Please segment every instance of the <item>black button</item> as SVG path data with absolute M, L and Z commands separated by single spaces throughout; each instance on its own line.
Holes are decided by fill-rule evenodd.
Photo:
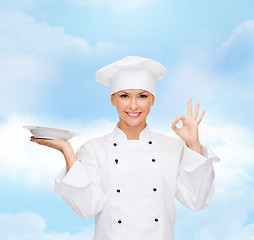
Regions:
M 154 162 L 157 160 L 153 159 L 151 160 Z
M 118 194 L 120 191 L 120 189 L 117 189 Z
M 157 218 L 153 219 L 157 222 L 158 222 L 158 219 Z
M 152 141 L 147 142 L 150 144 L 152 144 Z
M 117 146 L 117 143 L 112 144 L 115 146 Z
M 118 220 L 118 223 L 121 224 L 121 220 Z
M 153 188 L 153 191 L 157 191 L 157 189 L 155 188 Z
M 118 164 L 118 159 L 115 159 L 116 164 Z

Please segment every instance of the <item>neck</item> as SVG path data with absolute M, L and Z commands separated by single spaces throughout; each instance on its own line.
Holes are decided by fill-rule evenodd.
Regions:
M 127 138 L 127 140 L 139 140 L 139 135 L 140 133 L 146 126 L 147 125 L 145 121 L 140 124 L 135 126 L 131 126 L 120 120 L 119 121 L 118 129 L 119 128 L 126 134 Z

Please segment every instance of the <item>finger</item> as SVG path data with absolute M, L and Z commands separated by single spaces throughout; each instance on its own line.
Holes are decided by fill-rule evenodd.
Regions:
M 31 141 L 41 145 L 45 145 L 44 139 L 36 138 L 31 138 Z
M 34 136 L 31 136 L 30 141 L 35 142 L 36 138 L 35 140 Z
M 37 142 L 41 139 L 37 138 L 33 137 L 35 136 L 31 136 L 30 141 L 35 142 Z
M 201 114 L 197 121 L 198 121 L 198 125 L 200 123 L 204 116 L 206 111 L 204 110 Z
M 192 105 L 191 100 L 192 100 L 190 96 L 188 100 L 188 105 L 187 116 L 192 116 Z
M 171 128 L 178 136 L 180 132 L 180 128 L 179 130 L 173 122 Z
M 194 119 L 197 119 L 198 114 L 199 110 L 200 103 L 197 103 L 197 104 L 195 108 L 194 114 L 193 115 Z
M 51 140 L 51 139 L 37 138 L 31 137 L 31 141 L 34 142 L 39 143 L 37 144 L 42 145 L 49 146 L 49 144 Z
M 185 116 L 183 115 L 178 115 L 180 116 L 176 117 L 175 122 L 174 120 L 173 124 L 177 124 L 180 120 L 184 121 L 185 120 Z

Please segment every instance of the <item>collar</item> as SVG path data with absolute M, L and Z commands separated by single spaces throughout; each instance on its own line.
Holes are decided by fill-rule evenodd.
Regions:
M 137 141 L 142 140 L 149 140 L 150 136 L 150 132 L 149 128 L 147 123 L 146 126 L 140 133 L 139 136 L 139 140 L 129 140 L 127 139 L 127 135 L 118 127 L 119 125 L 119 121 L 114 128 L 112 134 L 113 132 L 113 136 L 115 137 L 119 140 Z

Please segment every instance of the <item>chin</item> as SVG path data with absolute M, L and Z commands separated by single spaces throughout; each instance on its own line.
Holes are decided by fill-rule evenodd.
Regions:
M 126 124 L 133 127 L 138 126 L 143 123 L 145 122 L 145 120 L 143 121 L 124 121 Z

